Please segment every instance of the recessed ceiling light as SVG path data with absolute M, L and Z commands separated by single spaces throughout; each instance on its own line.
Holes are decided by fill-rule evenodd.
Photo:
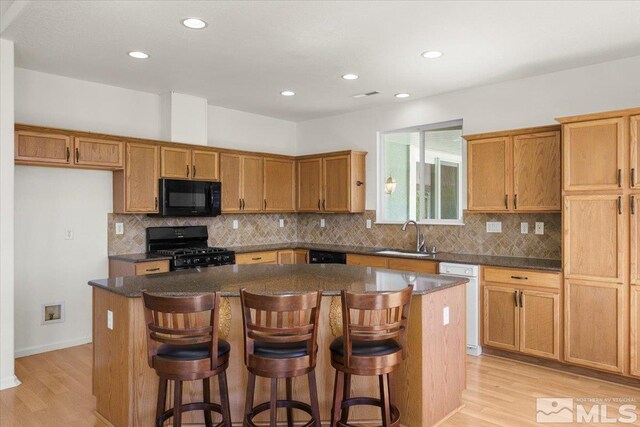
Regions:
M 346 74 L 342 76 L 343 79 L 348 80 L 353 80 L 358 79 L 359 76 L 355 74 Z
M 147 53 L 139 51 L 132 51 L 128 52 L 129 57 L 130 56 L 137 59 L 145 59 L 149 58 L 149 55 Z
M 204 21 L 198 18 L 187 18 L 183 20 L 182 19 L 182 24 L 187 27 L 191 29 L 202 29 L 206 27 L 207 23 Z
M 395 94 L 395 97 L 398 98 L 406 98 L 410 96 L 410 94 L 408 93 L 399 93 Z
M 281 92 L 281 95 L 286 96 L 294 96 L 295 94 L 295 92 L 288 90 L 286 90 Z
M 434 50 L 428 50 L 430 51 L 426 51 L 421 54 L 424 58 L 433 59 L 441 57 L 444 54 L 440 51 Z

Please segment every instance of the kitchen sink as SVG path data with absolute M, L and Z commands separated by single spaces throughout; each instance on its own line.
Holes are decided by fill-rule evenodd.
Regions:
M 418 258 L 432 258 L 434 254 L 429 253 L 415 252 L 408 252 L 392 250 L 381 250 L 374 253 L 381 255 L 397 256 L 401 257 Z

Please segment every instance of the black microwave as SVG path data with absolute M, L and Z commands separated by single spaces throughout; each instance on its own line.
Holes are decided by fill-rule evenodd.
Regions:
M 159 213 L 151 216 L 172 217 L 213 217 L 221 214 L 221 183 L 210 181 L 198 181 L 167 179 L 159 179 Z

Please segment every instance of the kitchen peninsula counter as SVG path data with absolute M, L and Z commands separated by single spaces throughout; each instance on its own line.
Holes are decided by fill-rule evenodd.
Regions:
M 319 400 L 323 425 L 328 425 L 335 372 L 330 364 L 329 345 L 333 339 L 342 334 L 340 291 L 345 289 L 357 292 L 383 292 L 399 290 L 410 284 L 414 285 L 409 328 L 409 358 L 397 372 L 398 405 L 402 415 L 401 424 L 414 427 L 433 425 L 461 406 L 461 394 L 465 387 L 465 287 L 466 279 L 355 266 L 318 264 L 314 265 L 234 265 L 196 269 L 147 276 L 119 277 L 90 281 L 93 288 L 94 359 L 93 376 L 93 390 L 97 404 L 97 413 L 114 426 L 153 426 L 158 382 L 155 372 L 148 366 L 146 348 L 146 329 L 141 294 L 143 289 L 160 294 L 178 296 L 218 291 L 222 294 L 220 336 L 230 342 L 232 354 L 228 370 L 233 425 L 241 425 L 247 375 L 243 360 L 243 334 L 239 290 L 245 288 L 257 293 L 280 294 L 322 290 L 323 294 L 318 337 L 319 350 L 317 369 Z M 353 385 L 353 395 L 378 395 L 377 378 L 357 377 Z M 368 407 L 352 408 L 352 419 L 364 424 L 376 417 Z M 308 399 L 306 377 L 294 379 L 294 395 L 303 400 Z M 185 387 L 185 400 L 201 398 L 201 382 L 194 382 Z M 267 400 L 268 382 L 257 380 L 256 401 Z M 185 425 L 202 423 L 202 413 L 185 414 Z M 107 311 L 113 312 L 113 329 L 107 327 Z M 448 324 L 443 325 L 443 310 L 449 308 Z M 218 399 L 218 386 L 212 386 L 212 398 Z

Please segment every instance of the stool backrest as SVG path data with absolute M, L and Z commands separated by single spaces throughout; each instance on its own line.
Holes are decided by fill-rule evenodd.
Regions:
M 249 357 L 253 352 L 253 344 L 255 340 L 267 343 L 287 343 L 306 342 L 311 368 L 316 365 L 318 322 L 322 295 L 322 291 L 301 294 L 287 295 L 265 295 L 255 294 L 242 289 L 240 294 L 243 313 L 243 324 L 245 343 L 245 363 L 249 364 Z
M 408 319 L 413 286 L 410 285 L 402 291 L 386 293 L 356 293 L 345 291 L 341 292 L 343 320 L 344 364 L 348 368 L 352 354 L 352 341 L 380 341 L 393 338 L 401 348 L 403 357 L 407 357 L 407 335 Z
M 147 343 L 149 364 L 152 368 L 153 357 L 157 354 L 158 347 L 162 344 L 170 344 L 180 346 L 207 343 L 211 345 L 211 362 L 213 367 L 217 366 L 218 342 L 218 332 L 220 297 L 218 293 L 210 293 L 199 295 L 181 297 L 152 295 L 143 289 L 142 293 L 145 310 L 145 319 L 147 326 Z

